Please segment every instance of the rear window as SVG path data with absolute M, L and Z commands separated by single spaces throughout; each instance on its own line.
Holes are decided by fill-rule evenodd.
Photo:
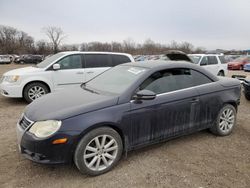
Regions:
M 112 57 L 112 66 L 114 66 L 124 63 L 131 62 L 131 61 L 127 56 L 123 55 L 111 55 Z
M 224 56 L 218 56 L 222 64 L 225 64 L 226 62 L 226 60 Z
M 112 62 L 111 57 L 109 54 L 87 54 L 83 55 L 85 56 L 85 62 L 86 68 L 103 67 L 110 67 L 112 66 Z

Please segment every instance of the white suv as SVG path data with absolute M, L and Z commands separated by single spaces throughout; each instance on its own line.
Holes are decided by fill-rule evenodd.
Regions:
M 133 57 L 129 54 L 121 53 L 99 52 L 62 52 L 54 55 L 46 59 L 40 63 L 32 67 L 28 67 L 16 69 L 5 73 L 0 81 L 0 91 L 3 96 L 15 98 L 24 98 L 28 102 L 30 102 L 41 96 L 50 92 L 54 92 L 62 89 L 67 88 L 78 86 L 82 83 L 87 81 L 98 75 L 111 67 L 124 63 L 129 62 L 134 62 Z
M 219 76 L 223 76 L 227 75 L 228 70 L 227 69 L 227 65 L 225 60 L 224 55 L 212 54 L 189 54 L 188 56 L 191 58 L 194 63 L 199 65 L 202 66 L 213 74 Z

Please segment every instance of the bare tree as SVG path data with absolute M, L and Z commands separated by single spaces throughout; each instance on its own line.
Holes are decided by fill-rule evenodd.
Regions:
M 56 53 L 59 51 L 59 47 L 62 41 L 66 36 L 60 27 L 51 26 L 47 26 L 49 27 L 46 27 L 42 29 L 43 31 L 48 37 L 52 44 L 53 52 Z

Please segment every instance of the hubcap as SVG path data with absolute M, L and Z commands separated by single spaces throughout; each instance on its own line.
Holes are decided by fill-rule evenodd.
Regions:
M 113 163 L 116 158 L 118 151 L 118 145 L 116 141 L 112 136 L 106 135 L 100 135 L 91 140 L 87 145 L 85 149 L 83 158 L 84 158 L 85 165 L 90 169 L 94 171 L 99 171 L 103 170 L 107 168 Z
M 229 132 L 232 128 L 234 124 L 235 120 L 235 118 L 234 113 L 232 109 L 225 109 L 222 113 L 220 117 L 219 126 L 220 130 L 225 133 Z
M 31 88 L 30 88 L 28 92 L 28 95 L 31 100 L 34 100 L 42 96 L 43 95 L 47 94 L 46 93 L 44 89 L 45 88 L 43 88 L 39 86 L 35 86 Z

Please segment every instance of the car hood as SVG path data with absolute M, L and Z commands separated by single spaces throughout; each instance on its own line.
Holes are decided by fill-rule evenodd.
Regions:
M 43 71 L 43 69 L 35 67 L 33 67 L 29 66 L 29 67 L 20 68 L 9 71 L 5 73 L 4 72 L 4 76 L 17 75 L 23 75 L 29 73 L 34 73 L 38 72 Z
M 49 94 L 37 99 L 27 106 L 24 113 L 27 118 L 33 121 L 54 120 L 61 120 L 69 118 L 73 116 L 108 107 L 117 104 L 118 100 L 118 96 L 103 95 L 99 94 L 92 93 L 83 89 L 79 87 L 80 88 L 69 89 Z

